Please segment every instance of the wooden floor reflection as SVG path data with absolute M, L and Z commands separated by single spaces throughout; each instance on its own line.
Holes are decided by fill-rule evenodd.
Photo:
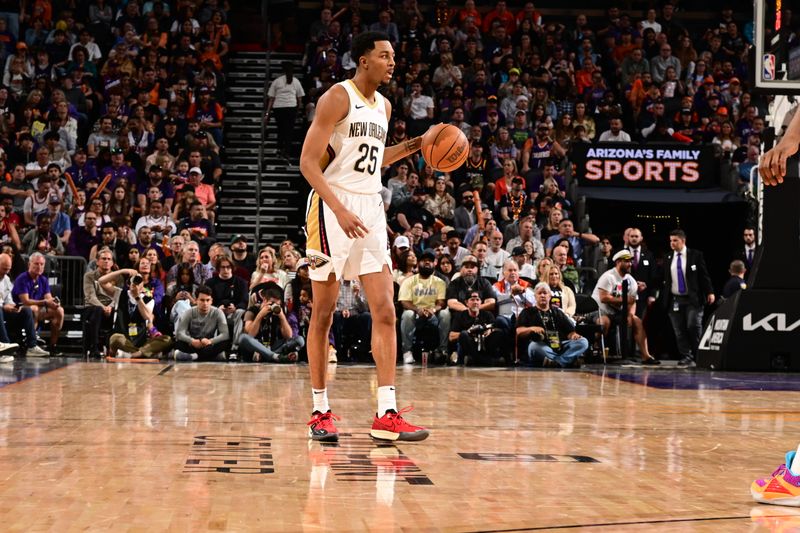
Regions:
M 769 474 L 800 438 L 800 392 L 653 388 L 583 371 L 525 371 L 431 368 L 398 370 L 399 405 L 415 405 L 409 419 L 432 428 L 431 438 L 421 443 L 378 445 L 367 436 L 377 387 L 371 367 L 336 368 L 329 390 L 343 436 L 337 446 L 308 442 L 305 425 L 310 404 L 305 366 L 197 364 L 171 365 L 77 363 L 0 388 L 0 507 L 3 531 L 391 531 L 396 530 L 511 531 L 584 528 L 589 531 L 800 531 L 800 511 L 751 504 L 748 488 L 753 478 Z

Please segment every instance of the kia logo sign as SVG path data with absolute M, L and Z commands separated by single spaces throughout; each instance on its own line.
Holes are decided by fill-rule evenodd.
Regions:
M 752 313 L 749 313 L 743 317 L 743 331 L 756 331 L 760 329 L 771 332 L 791 332 L 800 327 L 800 319 L 792 323 L 787 325 L 787 315 L 783 313 L 772 313 L 753 323 Z

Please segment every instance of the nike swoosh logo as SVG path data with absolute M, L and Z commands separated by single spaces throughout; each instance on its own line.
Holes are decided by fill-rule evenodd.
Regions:
M 316 392 L 318 391 L 312 391 L 314 395 L 315 394 L 321 394 L 323 393 L 322 391 Z
M 358 106 L 360 105 L 355 105 L 356 110 L 357 109 L 360 109 L 365 107 L 364 105 Z

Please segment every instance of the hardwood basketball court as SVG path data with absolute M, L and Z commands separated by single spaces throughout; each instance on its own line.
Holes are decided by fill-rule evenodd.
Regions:
M 791 531 L 800 528 L 800 510 L 758 505 L 750 500 L 749 484 L 755 477 L 768 475 L 800 438 L 799 379 L 793 375 L 725 374 L 669 369 L 645 370 L 624 368 L 571 371 L 441 368 L 398 369 L 399 405 L 415 405 L 409 419 L 432 429 L 432 436 L 422 443 L 379 444 L 368 436 L 377 385 L 372 367 L 358 366 L 335 367 L 329 389 L 342 436 L 338 445 L 320 445 L 305 438 L 310 403 L 306 367 L 239 364 L 126 364 L 28 360 L 0 366 L 0 510 L 4 531 L 390 531 L 394 530 L 515 531 L 586 528 L 595 531 Z

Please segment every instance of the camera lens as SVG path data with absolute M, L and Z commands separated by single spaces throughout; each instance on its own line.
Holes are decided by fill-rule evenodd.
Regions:
M 281 313 L 281 306 L 277 304 L 273 304 L 271 309 L 273 314 L 277 315 Z
M 138 285 L 142 283 L 144 281 L 143 280 L 142 276 L 138 275 L 136 275 L 132 277 L 131 282 L 134 285 Z

